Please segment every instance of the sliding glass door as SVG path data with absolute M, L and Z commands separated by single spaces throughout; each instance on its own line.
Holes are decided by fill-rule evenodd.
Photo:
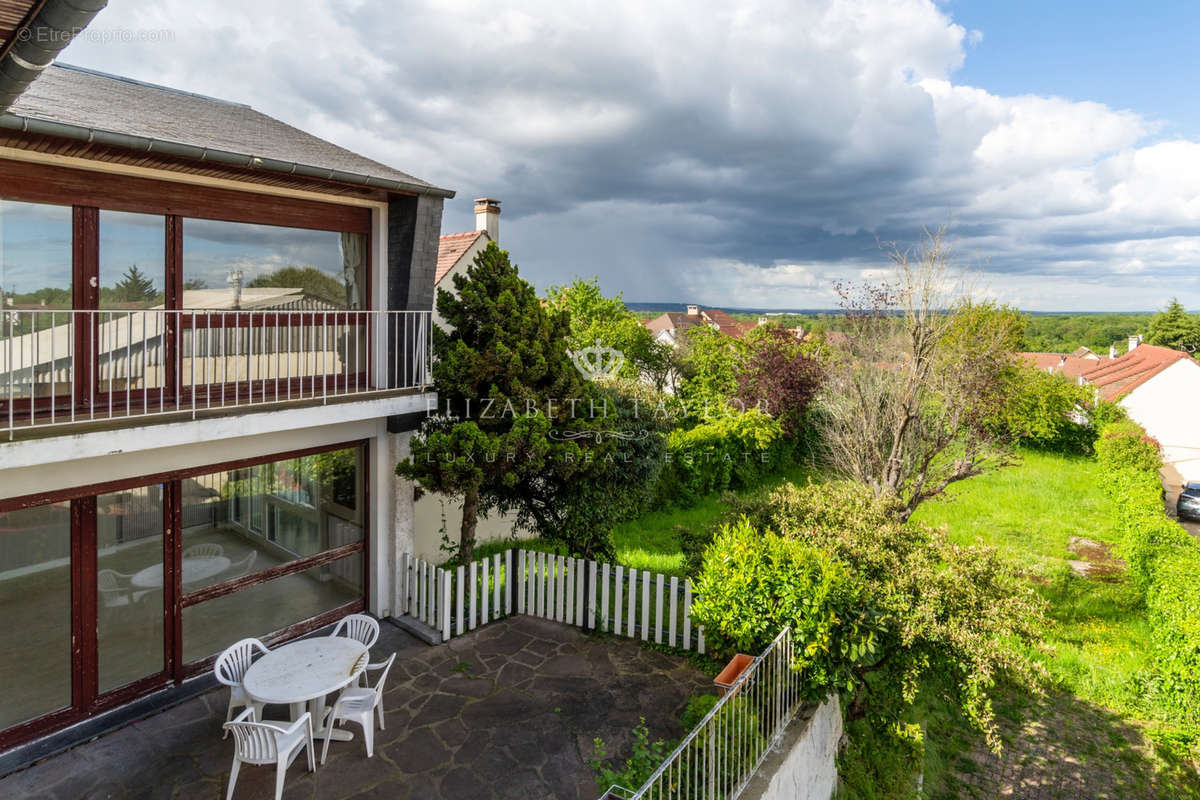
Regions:
M 181 680 L 204 669 L 219 651 L 246 635 L 273 641 L 285 639 L 363 608 L 365 593 L 365 446 L 355 445 L 210 468 L 188 474 L 82 491 L 63 499 L 0 501 L 0 749 Z

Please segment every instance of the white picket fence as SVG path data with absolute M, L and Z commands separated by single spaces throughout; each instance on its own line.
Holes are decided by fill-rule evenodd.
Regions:
M 401 566 L 403 613 L 440 632 L 443 642 L 506 616 L 527 615 L 678 648 L 705 653 L 703 630 L 690 619 L 693 594 L 690 581 L 611 564 L 519 549 L 509 549 L 450 571 L 405 553 Z

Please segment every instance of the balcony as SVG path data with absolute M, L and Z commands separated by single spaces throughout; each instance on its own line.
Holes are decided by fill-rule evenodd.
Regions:
M 259 311 L 147 310 L 7 310 L 0 313 L 0 436 L 13 439 L 144 418 L 196 419 L 207 414 L 378 397 L 430 386 L 430 311 L 263 310 Z

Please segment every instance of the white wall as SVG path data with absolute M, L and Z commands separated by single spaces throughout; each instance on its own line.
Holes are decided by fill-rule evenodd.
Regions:
M 437 313 L 437 289 L 444 289 L 453 293 L 454 289 L 453 276 L 464 273 L 470 265 L 472 265 L 477 254 L 483 250 L 491 240 L 486 236 L 476 238 L 474 243 L 460 258 L 442 280 L 435 288 L 433 318 L 433 323 L 445 328 L 445 323 L 442 317 Z
M 1164 461 L 1174 466 L 1186 481 L 1200 481 L 1200 363 L 1190 358 L 1175 363 L 1129 394 L 1120 403 L 1134 420 L 1144 427 L 1148 433 L 1159 441 L 1162 447 Z
M 800 717 L 792 722 L 782 741 L 764 762 L 742 795 L 745 800 L 828 800 L 833 797 L 837 784 L 837 772 L 836 759 L 843 726 L 842 716 L 838 696 L 834 694 L 816 708 L 810 717 Z
M 449 556 L 441 549 L 443 530 L 455 546 L 459 542 L 462 514 L 460 501 L 437 494 L 425 493 L 413 506 L 413 544 L 415 555 L 434 563 L 441 563 Z M 515 529 L 512 517 L 494 515 L 479 519 L 476 530 L 476 543 L 509 540 L 515 535 L 520 539 L 531 538 L 529 533 Z

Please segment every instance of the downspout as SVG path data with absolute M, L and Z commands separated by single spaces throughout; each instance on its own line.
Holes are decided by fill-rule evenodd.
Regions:
M 108 0 L 43 0 L 32 5 L 29 17 L 13 31 L 11 38 L 0 51 L 0 111 L 6 110 L 72 40 L 74 36 L 81 32 L 106 5 Z

